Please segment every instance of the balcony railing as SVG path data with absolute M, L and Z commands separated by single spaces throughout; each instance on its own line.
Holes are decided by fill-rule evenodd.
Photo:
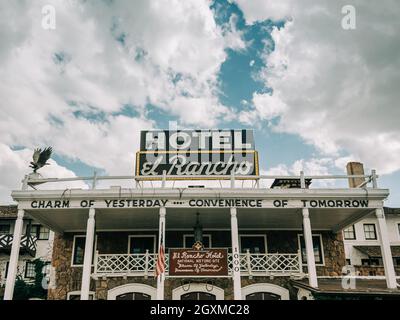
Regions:
M 192 176 L 182 175 L 168 175 L 164 172 L 163 176 L 151 177 L 155 180 L 150 179 L 150 186 L 145 187 L 144 182 L 150 177 L 136 176 L 98 176 L 95 171 L 94 176 L 89 176 L 65 178 L 42 178 L 35 175 L 26 175 L 22 184 L 22 190 L 26 190 L 30 187 L 36 190 L 39 185 L 50 183 L 63 183 L 61 189 L 65 190 L 70 188 L 65 188 L 65 183 L 78 181 L 85 182 L 88 189 L 96 189 L 99 182 L 113 181 L 113 183 L 117 181 L 124 181 L 128 184 L 130 189 L 147 189 L 160 188 L 175 189 L 180 187 L 175 187 L 175 181 L 182 179 L 187 181 L 194 180 L 208 180 L 211 176 L 201 175 Z M 358 179 L 365 180 L 355 188 L 364 188 L 368 186 L 375 189 L 378 188 L 377 183 L 378 176 L 375 170 L 371 170 L 371 174 L 359 175 L 305 175 L 303 171 L 299 172 L 299 175 L 286 176 L 276 175 L 260 175 L 256 176 L 228 175 L 215 175 L 211 177 L 220 182 L 220 188 L 243 188 L 246 180 L 251 181 L 251 185 L 245 188 L 260 189 L 268 189 L 269 187 L 261 185 L 264 183 L 267 184 L 276 179 L 299 179 L 302 190 L 306 188 L 307 180 L 314 180 L 331 181 L 334 183 L 341 180 Z M 173 184 L 167 185 L 168 180 Z M 51 187 L 57 189 L 56 184 Z M 214 189 L 219 187 L 213 184 Z M 133 180 L 136 184 L 130 184 Z M 227 181 L 229 184 L 222 184 Z
M 96 253 L 95 259 L 94 272 L 94 277 L 116 277 L 139 276 L 150 276 L 154 275 L 156 260 L 157 262 L 157 254 L 147 252 L 144 254 L 100 254 Z M 302 266 L 300 253 L 294 254 L 266 253 L 268 254 L 254 254 L 247 252 L 240 255 L 240 263 L 241 275 L 246 276 L 285 276 L 298 275 L 302 274 Z M 229 275 L 232 271 L 232 255 L 228 254 L 228 265 Z M 166 253 L 166 275 L 168 276 L 169 257 Z
M 35 236 L 29 235 L 22 235 L 21 238 L 20 247 L 20 251 L 29 253 L 31 256 L 35 256 L 36 252 L 36 243 L 37 239 Z M 11 250 L 13 239 L 13 235 L 11 234 L 7 234 L 3 235 L 0 235 L 0 250 L 8 251 Z

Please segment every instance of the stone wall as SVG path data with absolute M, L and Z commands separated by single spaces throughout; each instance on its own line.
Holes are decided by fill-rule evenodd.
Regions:
M 71 267 L 72 252 L 73 246 L 73 234 L 60 235 L 56 234 L 54 240 L 52 266 L 55 272 L 55 286 L 53 289 L 49 289 L 48 294 L 48 300 L 66 300 L 68 292 L 80 290 L 82 272 L 82 268 L 78 267 Z
M 384 266 L 354 266 L 355 268 L 356 274 L 360 276 L 384 276 L 385 274 Z M 396 266 L 395 267 L 395 271 L 397 276 L 400 276 L 400 267 Z

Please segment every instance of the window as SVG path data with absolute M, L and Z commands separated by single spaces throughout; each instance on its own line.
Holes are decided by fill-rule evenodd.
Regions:
M 251 253 L 257 254 L 260 253 L 266 253 L 266 239 L 265 235 L 240 235 L 240 243 L 241 253 L 246 253 L 248 249 Z
M 10 234 L 10 225 L 8 224 L 1 224 L 0 227 L 0 235 L 6 235 Z
M 181 295 L 181 300 L 216 300 L 216 296 L 214 294 L 202 292 L 192 292 L 185 294 Z
M 344 235 L 344 239 L 347 240 L 356 240 L 355 227 L 354 225 L 353 225 L 349 227 L 345 229 L 344 229 L 343 233 Z
M 367 258 L 369 259 L 361 259 L 361 264 L 364 266 L 379 266 L 381 265 L 379 259 Z
M 320 265 L 324 264 L 323 259 L 322 239 L 320 235 L 314 235 L 312 236 L 315 262 L 316 264 L 320 264 Z M 307 263 L 307 257 L 304 239 L 303 235 L 299 235 L 300 244 L 301 248 L 302 259 L 302 263 L 305 264 Z
M 31 235 L 36 236 L 37 239 L 40 240 L 48 240 L 49 238 L 49 234 L 50 230 L 47 228 L 41 225 L 32 225 L 31 228 Z
M 67 300 L 80 300 L 80 291 L 72 291 L 74 292 L 69 292 L 67 295 Z M 89 300 L 94 300 L 94 292 L 89 292 Z
M 394 258 L 393 259 L 394 265 L 400 267 L 400 257 L 396 257 Z
M 194 236 L 192 235 L 184 235 L 183 243 L 183 247 L 186 248 L 192 248 L 192 247 L 194 244 Z M 210 248 L 212 247 L 211 240 L 211 235 L 209 234 L 204 234 L 203 237 L 203 244 L 205 248 Z
M 35 278 L 36 274 L 35 269 L 35 263 L 31 261 L 26 261 L 25 270 L 25 278 L 29 278 L 30 279 Z
M 364 224 L 364 231 L 365 239 L 368 240 L 377 240 L 377 238 L 375 224 Z
M 349 265 L 350 267 L 351 263 L 351 259 L 346 259 L 346 265 Z
M 82 235 L 75 235 L 74 238 L 73 243 L 72 262 L 72 266 L 82 266 L 84 262 L 84 254 L 85 250 L 86 236 Z M 96 252 L 97 242 L 97 236 L 95 236 L 95 242 L 93 247 L 92 264 L 93 264 L 95 252 Z
M 147 294 L 135 292 L 130 292 L 132 293 L 127 293 L 119 295 L 116 298 L 116 300 L 151 300 L 151 296 Z
M 278 295 L 273 293 L 265 292 L 256 292 L 258 293 L 253 293 L 246 296 L 246 300 L 281 300 L 281 296 Z
M 156 236 L 152 235 L 147 235 L 149 236 L 129 236 L 129 253 L 134 254 L 145 254 L 147 249 L 150 253 L 154 253 L 156 248 L 155 245 L 156 240 Z
M 7 277 L 9 265 L 9 261 L 7 261 L 6 264 L 4 276 L 4 279 L 8 278 Z
M 73 254 L 73 265 L 83 265 L 84 258 L 85 242 L 86 237 L 84 236 L 76 236 L 74 237 Z

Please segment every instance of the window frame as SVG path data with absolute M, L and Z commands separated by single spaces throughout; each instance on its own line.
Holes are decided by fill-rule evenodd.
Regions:
M 11 224 L 9 223 L 0 223 L 0 226 L 8 226 L 8 233 L 1 233 L 0 231 L 0 235 L 7 235 L 11 234 Z
M 356 232 L 354 223 L 353 225 L 352 225 L 345 229 L 343 229 L 343 236 L 344 240 L 357 240 Z M 347 229 L 351 228 L 352 226 L 353 237 L 351 238 L 347 238 L 346 235 L 346 229 Z
M 324 247 L 323 241 L 322 234 L 312 234 L 312 238 L 317 237 L 319 237 L 321 252 L 321 254 L 322 262 L 319 263 L 315 262 L 315 265 L 318 266 L 325 266 L 325 262 Z M 302 252 L 301 243 L 301 237 L 305 238 L 303 233 L 299 233 L 298 236 L 298 247 L 300 251 L 300 254 L 302 266 L 307 266 L 307 262 L 304 261 Z M 305 244 L 305 240 L 304 238 L 304 242 Z M 314 248 L 314 245 L 313 246 Z
M 47 227 L 43 225 L 40 225 L 39 227 L 39 231 L 37 235 L 37 240 L 49 240 L 50 236 L 50 234 L 51 230 Z M 43 238 L 40 236 L 42 233 L 42 229 L 46 229 L 49 231 L 44 234 L 47 234 L 47 237 Z
M 154 241 L 153 242 L 154 245 L 153 250 L 154 254 L 157 254 L 157 236 L 155 235 L 128 235 L 128 244 L 127 253 L 130 254 L 134 254 L 130 252 L 131 250 L 131 238 L 153 238 Z M 165 246 L 164 244 L 164 248 L 165 250 Z
M 267 235 L 265 234 L 239 234 L 239 252 L 242 253 L 242 238 L 245 237 L 263 237 L 264 239 L 265 253 L 257 253 L 260 254 L 267 254 L 268 252 L 267 239 Z M 250 254 L 252 254 L 251 252 Z
M 35 263 L 33 261 L 29 260 L 28 259 L 25 263 L 24 278 L 27 279 L 35 279 L 36 275 L 35 268 Z M 33 265 L 33 271 L 34 275 L 30 276 L 27 275 L 28 271 L 28 265 Z
M 376 227 L 375 223 L 364 223 L 363 226 L 364 235 L 364 239 L 367 241 L 371 241 L 378 240 L 377 231 L 376 232 Z M 367 238 L 366 234 L 367 232 L 369 233 L 373 231 L 366 231 L 365 227 L 367 226 L 373 226 L 374 236 L 374 238 Z
M 185 240 L 189 237 L 194 237 L 194 235 L 192 234 L 184 234 L 183 237 L 183 248 L 189 248 L 191 247 L 187 246 L 187 240 Z M 209 246 L 210 244 L 209 248 L 213 248 L 212 243 L 212 235 L 208 233 L 204 234 L 203 233 L 203 238 L 207 237 L 209 240 Z
M 8 279 L 7 278 L 9 267 L 9 261 L 6 261 L 5 267 L 4 280 Z
M 86 235 L 74 235 L 73 238 L 72 250 L 71 263 L 71 267 L 83 267 L 83 263 L 81 264 L 74 264 L 75 248 L 76 238 L 81 237 L 86 238 Z M 97 248 L 97 235 L 95 235 L 94 247 L 93 252 L 92 262 L 91 266 L 95 265 L 94 264 L 95 252 L 96 254 Z M 85 242 L 85 248 L 86 246 L 86 240 Z
M 80 298 L 81 294 L 81 291 L 71 291 L 67 293 L 67 299 L 65 300 L 74 301 L 69 298 L 72 296 L 79 296 Z M 89 300 L 96 300 L 95 297 L 95 292 L 93 291 L 89 291 L 89 296 Z M 92 297 L 92 299 L 90 299 L 91 295 Z

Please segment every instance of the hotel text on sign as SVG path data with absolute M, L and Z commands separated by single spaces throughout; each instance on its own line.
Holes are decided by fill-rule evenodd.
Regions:
M 255 149 L 253 133 L 251 130 L 187 130 L 175 131 L 162 130 L 158 131 L 141 131 L 141 147 L 136 157 L 136 176 L 140 176 L 144 179 L 160 179 L 165 171 L 168 176 L 187 176 L 187 179 L 196 179 L 196 176 L 208 176 L 211 180 L 213 176 L 229 176 L 233 174 L 238 177 L 243 176 L 255 176 L 259 174 L 258 161 L 258 154 Z

